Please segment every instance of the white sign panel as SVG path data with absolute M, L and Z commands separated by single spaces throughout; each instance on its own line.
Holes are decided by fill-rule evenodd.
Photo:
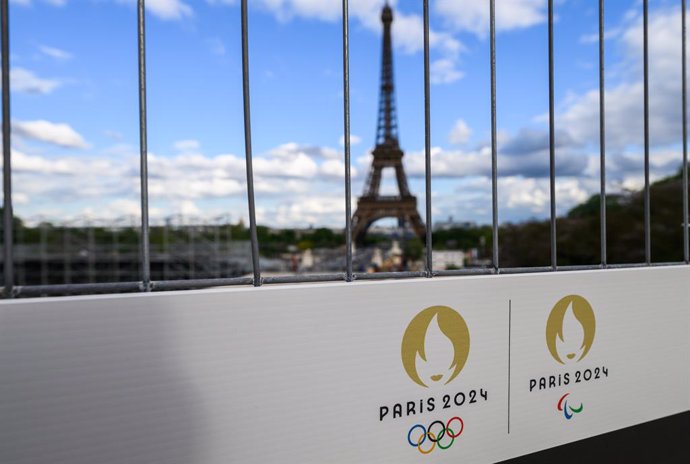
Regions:
M 690 267 L 530 275 L 445 278 L 407 281 L 231 289 L 179 293 L 30 300 L 0 303 L 0 461 L 4 464 L 205 463 L 361 463 L 494 462 L 690 410 Z

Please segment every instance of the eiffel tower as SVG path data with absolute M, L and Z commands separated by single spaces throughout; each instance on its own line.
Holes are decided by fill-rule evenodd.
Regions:
M 361 244 L 370 226 L 379 219 L 393 217 L 397 219 L 401 228 L 409 224 L 421 239 L 425 239 L 425 226 L 417 210 L 417 198 L 410 193 L 402 161 L 404 154 L 399 145 L 397 117 L 394 87 L 393 58 L 391 26 L 393 21 L 393 12 L 387 2 L 383 9 L 381 18 L 384 26 L 381 82 L 377 132 L 377 144 L 373 152 L 373 161 L 363 196 L 358 199 L 357 209 L 353 217 L 352 224 L 353 237 L 357 243 Z M 399 194 L 394 196 L 380 196 L 380 187 L 383 168 L 394 168 Z

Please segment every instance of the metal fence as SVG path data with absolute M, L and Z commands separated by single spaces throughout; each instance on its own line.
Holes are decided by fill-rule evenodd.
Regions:
M 137 11 L 140 153 L 141 212 L 139 259 L 141 263 L 140 280 L 135 282 L 15 286 L 13 229 L 10 107 L 9 0 L 0 0 L 2 35 L 2 106 L 4 223 L 4 294 L 6 298 L 52 295 L 195 289 L 235 285 L 254 285 L 338 281 L 352 282 L 357 280 L 423 278 L 475 274 L 501 274 L 690 264 L 688 189 L 686 48 L 686 0 L 681 0 L 682 16 L 682 92 L 683 155 L 682 164 L 684 247 L 684 261 L 676 263 L 652 263 L 651 247 L 649 97 L 648 0 L 643 0 L 644 120 L 644 207 L 645 263 L 610 266 L 607 260 L 605 109 L 605 69 L 604 0 L 598 0 L 599 35 L 600 177 L 601 260 L 599 265 L 558 267 L 557 251 L 555 106 L 554 77 L 554 1 L 548 0 L 548 63 L 550 187 L 550 237 L 551 265 L 543 267 L 515 268 L 501 268 L 499 252 L 497 111 L 496 80 L 497 71 L 496 52 L 496 0 L 488 0 L 486 7 L 489 11 L 490 23 L 492 198 L 493 267 L 435 271 L 432 265 L 432 214 L 430 32 L 429 0 L 423 0 L 424 53 L 425 161 L 426 245 L 425 270 L 417 272 L 354 273 L 353 268 L 351 184 L 349 0 L 342 0 L 342 27 L 344 150 L 345 174 L 344 197 L 345 204 L 346 270 L 341 273 L 268 277 L 263 276 L 260 268 L 253 175 L 250 82 L 248 0 L 241 0 L 242 65 L 244 109 L 244 128 L 249 220 L 253 277 L 152 281 L 149 216 L 147 141 L 146 34 L 145 17 L 145 0 L 138 0 Z
M 14 279 L 18 286 L 38 285 L 136 281 L 140 274 L 139 263 L 140 221 L 138 216 L 121 216 L 114 220 L 98 220 L 86 215 L 57 223 L 47 222 L 43 216 L 27 219 L 35 227 L 15 226 Z M 153 280 L 173 280 L 236 277 L 251 273 L 251 253 L 249 240 L 233 237 L 233 226 L 229 215 L 222 215 L 211 219 L 179 215 L 166 216 L 162 221 L 150 224 L 150 271 Z M 288 272 L 288 267 L 278 260 L 263 259 L 262 266 L 274 272 Z

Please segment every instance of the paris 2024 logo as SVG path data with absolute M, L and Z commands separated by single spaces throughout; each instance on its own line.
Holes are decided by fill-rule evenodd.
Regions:
M 546 329 L 546 344 L 550 354 L 556 362 L 565 365 L 576 364 L 583 360 L 589 352 L 594 342 L 596 330 L 596 320 L 593 308 L 587 299 L 578 295 L 568 295 L 557 302 L 552 309 L 547 320 Z M 592 380 L 608 374 L 607 368 L 598 368 L 593 369 L 577 370 L 572 380 L 569 373 L 549 377 L 549 387 L 557 385 L 568 385 L 572 382 L 579 383 Z M 556 406 L 557 411 L 568 421 L 578 414 L 582 413 L 585 407 L 581 401 L 573 402 L 572 390 L 560 396 Z M 541 390 L 543 379 L 539 379 L 539 386 Z M 536 386 L 536 381 L 529 386 Z
M 453 381 L 462 370 L 469 356 L 470 344 L 470 336 L 468 327 L 462 316 L 455 310 L 447 306 L 433 306 L 425 309 L 416 315 L 409 324 L 404 334 L 401 347 L 401 356 L 404 369 L 412 381 L 423 387 L 427 387 L 431 384 L 441 383 L 446 385 Z M 428 339 L 432 337 L 450 342 L 441 344 L 441 349 L 437 348 L 438 344 L 429 344 Z
M 424 388 L 441 387 L 449 384 L 455 380 L 466 365 L 470 350 L 470 332 L 464 318 L 455 310 L 447 306 L 430 306 L 418 313 L 409 323 L 404 333 L 401 346 L 401 359 L 406 374 L 416 384 Z M 443 452 L 451 448 L 463 433 L 465 426 L 458 409 L 463 408 L 488 399 L 488 392 L 482 388 L 478 390 L 460 391 L 408 402 L 404 406 L 400 403 L 393 406 L 393 417 L 407 416 L 435 412 L 437 408 L 448 415 L 425 423 L 413 423 L 406 435 L 407 444 L 423 454 L 429 454 L 437 450 Z M 389 407 L 381 408 L 381 414 L 388 415 Z M 381 421 L 386 416 L 380 415 Z
M 593 345 L 596 328 L 596 322 L 593 308 L 584 297 L 577 295 L 569 295 L 558 301 L 553 308 L 548 318 L 546 328 L 546 344 L 552 357 L 561 364 L 567 364 L 581 361 L 588 353 Z

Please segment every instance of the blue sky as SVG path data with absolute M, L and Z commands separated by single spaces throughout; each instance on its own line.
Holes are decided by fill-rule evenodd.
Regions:
M 136 22 L 135 0 L 16 0 L 11 2 L 12 122 L 17 213 L 23 217 L 68 220 L 75 218 L 109 219 L 138 214 L 138 126 Z M 228 212 L 235 219 L 246 217 L 239 16 L 237 0 L 148 0 L 147 5 L 149 135 L 152 216 L 155 222 L 175 213 L 209 219 Z M 253 131 L 259 223 L 280 226 L 343 225 L 341 28 L 339 0 L 250 0 L 250 36 Z M 432 85 L 434 219 L 490 221 L 490 141 L 488 0 L 432 0 Z M 498 0 L 498 121 L 500 136 L 500 220 L 516 221 L 548 215 L 548 106 L 546 0 Z M 558 207 L 562 213 L 598 190 L 598 97 L 597 2 L 590 0 L 558 0 L 556 7 L 556 72 Z M 607 71 L 609 188 L 613 191 L 639 187 L 642 180 L 641 1 L 607 1 Z M 680 162 L 680 1 L 650 0 L 653 177 L 676 171 Z M 361 193 L 375 134 L 381 47 L 379 12 L 383 1 L 351 0 L 351 73 L 354 193 Z M 395 66 L 401 140 L 411 187 L 423 204 L 423 152 L 424 142 L 421 1 L 397 0 L 394 28 Z

